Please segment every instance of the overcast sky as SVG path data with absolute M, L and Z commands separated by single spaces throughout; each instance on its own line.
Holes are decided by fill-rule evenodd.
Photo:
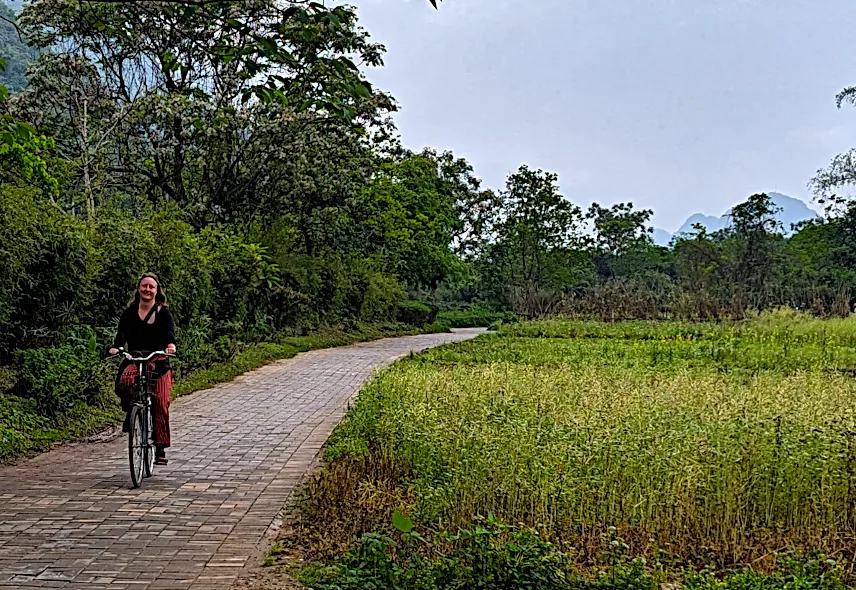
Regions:
M 445 0 L 436 12 L 426 0 L 349 0 L 358 6 L 363 26 L 388 49 L 385 68 L 369 71 L 371 81 L 394 95 L 402 107 L 396 118 L 405 146 L 416 149 L 427 146 L 451 150 L 469 160 L 488 186 L 500 189 L 507 174 L 523 163 L 558 173 L 563 195 L 580 205 L 631 200 L 637 206 L 655 209 L 654 224 L 672 232 L 692 213 L 721 214 L 754 192 L 775 191 L 810 201 L 806 185 L 816 169 L 827 164 L 835 154 L 855 145 L 856 108 L 835 109 L 834 96 L 842 87 L 856 83 L 856 1 L 837 0 Z

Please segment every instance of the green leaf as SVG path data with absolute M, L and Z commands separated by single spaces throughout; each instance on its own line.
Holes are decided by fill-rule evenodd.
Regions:
M 35 133 L 35 129 L 29 124 L 24 122 L 20 122 L 16 124 L 15 129 L 16 134 L 21 138 L 26 140 L 31 138 Z
M 357 83 L 354 88 L 357 95 L 364 98 L 371 98 L 371 93 L 370 86 L 364 83 Z
M 0 84 L 0 100 L 4 100 L 9 97 L 9 93 L 7 87 L 4 85 Z
M 341 57 L 340 59 L 339 57 L 339 62 L 343 63 L 349 68 L 353 71 L 357 72 L 360 70 L 357 66 L 352 60 L 347 57 Z
M 6 69 L 6 62 L 1 56 L 0 58 L 0 71 L 5 71 Z
M 266 37 L 262 37 L 258 39 L 260 43 L 263 47 L 263 50 L 269 55 L 276 54 L 278 47 L 276 42 Z
M 403 533 L 408 533 L 413 530 L 414 526 L 413 522 L 402 513 L 399 509 L 395 509 L 392 518 L 392 522 L 396 529 Z

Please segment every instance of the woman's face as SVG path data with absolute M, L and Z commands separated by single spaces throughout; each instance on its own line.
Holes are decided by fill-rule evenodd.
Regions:
M 140 282 L 138 289 L 141 301 L 149 302 L 154 301 L 157 291 L 157 283 L 152 277 L 145 277 Z

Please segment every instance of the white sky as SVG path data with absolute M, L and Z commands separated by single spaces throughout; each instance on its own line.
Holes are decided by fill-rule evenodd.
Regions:
M 836 110 L 833 96 L 844 86 L 856 83 L 856 2 L 841 0 L 499 0 L 445 0 L 436 12 L 426 0 L 349 0 L 358 6 L 362 25 L 388 49 L 385 68 L 369 71 L 371 82 L 395 95 L 403 110 L 396 116 L 404 144 L 413 149 L 432 146 L 467 158 L 488 186 L 500 189 L 507 174 L 523 163 L 559 173 L 563 195 L 580 205 L 631 200 L 636 206 L 655 209 L 654 224 L 672 232 L 693 212 L 719 215 L 754 192 L 775 191 L 811 201 L 806 185 L 815 170 L 852 145 L 856 108 Z

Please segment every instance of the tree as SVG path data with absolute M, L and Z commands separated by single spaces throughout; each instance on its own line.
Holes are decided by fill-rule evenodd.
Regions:
M 28 62 L 34 58 L 35 52 L 25 44 L 20 35 L 15 16 L 9 7 L 0 2 L 0 161 L 4 165 L 0 172 L 0 182 L 19 181 L 26 183 L 34 182 L 55 196 L 57 188 L 55 178 L 48 173 L 46 163 L 42 156 L 45 149 L 50 148 L 50 139 L 36 135 L 33 127 L 13 117 L 8 111 L 7 101 L 10 91 L 19 91 L 26 83 L 24 72 Z
M 0 132 L 3 139 L 0 143 L 0 185 L 6 183 L 21 186 L 35 186 L 54 199 L 58 194 L 58 181 L 50 172 L 43 156 L 45 152 L 53 147 L 53 140 L 42 135 L 35 135 L 26 125 L 9 123 L 16 129 L 14 133 L 10 131 Z
M 297 109 L 313 108 L 340 115 L 353 113 L 352 100 L 371 95 L 371 88 L 349 56 L 355 55 L 371 66 L 380 64 L 383 47 L 368 42 L 366 33 L 356 30 L 356 13 L 348 7 L 327 8 L 319 3 L 282 3 L 274 0 L 161 2 L 157 1 L 119 2 L 64 0 L 39 0 L 26 6 L 21 15 L 21 26 L 29 38 L 40 47 L 64 48 L 64 52 L 75 53 L 97 64 L 125 101 L 156 90 L 217 96 L 224 100 L 257 98 L 263 102 L 287 102 Z
M 63 161 L 71 177 L 64 188 L 68 191 L 66 207 L 72 208 L 76 206 L 74 194 L 83 193 L 88 215 L 93 216 L 96 204 L 95 193 L 105 191 L 110 181 L 107 170 L 111 145 L 124 115 L 128 114 L 128 110 L 120 110 L 110 91 L 104 85 L 95 65 L 78 56 L 63 54 L 57 55 L 48 53 L 43 55 L 29 68 L 30 83 L 28 88 L 10 99 L 10 107 L 16 116 L 28 121 L 55 139 L 55 156 Z
M 496 219 L 493 223 L 495 237 L 479 263 L 483 288 L 493 299 L 516 307 L 523 313 L 538 315 L 554 304 L 574 272 L 567 263 L 569 250 L 581 245 L 582 210 L 559 194 L 557 184 L 558 178 L 555 174 L 531 169 L 524 165 L 508 177 L 505 190 L 500 193 Z
M 826 209 L 828 214 L 835 214 L 846 210 L 851 199 L 847 196 L 838 194 L 838 190 L 845 190 L 856 186 L 856 148 L 852 148 L 847 151 L 834 157 L 830 164 L 825 168 L 819 169 L 808 184 L 818 202 Z M 845 103 L 856 107 L 856 86 L 849 86 L 838 93 L 835 98 L 836 106 L 840 110 Z
M 726 235 L 730 234 L 731 239 L 725 242 L 731 251 L 732 269 L 732 280 L 739 288 L 738 296 L 748 297 L 748 302 L 758 310 L 767 306 L 775 296 L 773 291 L 777 286 L 773 276 L 776 264 L 776 257 L 780 254 L 784 241 L 780 233 L 781 228 L 775 216 L 778 210 L 766 194 L 754 194 L 744 202 L 734 207 L 730 214 L 732 229 L 726 230 Z
M 110 131 L 109 141 L 97 136 L 93 142 L 108 149 L 109 175 L 123 186 L 146 184 L 149 200 L 165 199 L 202 208 L 225 201 L 224 195 L 237 191 L 235 161 L 241 164 L 240 151 L 254 132 L 250 125 L 261 116 L 268 120 L 310 111 L 319 119 L 354 119 L 375 95 L 349 56 L 359 57 L 365 64 L 380 65 L 383 47 L 370 42 L 366 33 L 356 25 L 356 15 L 351 8 L 296 4 L 284 6 L 275 0 L 186 3 L 137 2 L 129 3 L 81 2 L 74 0 L 41 0 L 27 6 L 20 17 L 24 30 L 39 46 L 59 48 L 58 58 L 79 64 L 86 77 L 64 85 L 67 95 L 55 99 L 76 111 L 92 89 L 113 101 L 115 114 L 102 128 Z M 214 196 L 201 190 L 214 184 Z M 76 141 L 91 147 L 93 139 Z M 90 72 L 96 72 L 102 79 L 93 81 Z
M 384 162 L 360 202 L 361 209 L 357 218 L 361 230 L 360 241 L 367 255 L 382 254 L 389 270 L 396 273 L 408 287 L 435 289 L 439 283 L 459 271 L 460 261 L 455 254 L 465 248 L 475 248 L 479 238 L 476 234 L 477 212 L 466 218 L 460 214 L 466 203 L 476 203 L 481 193 L 478 180 L 472 176 L 472 168 L 465 160 L 456 158 L 450 151 L 439 155 L 435 150 L 427 149 L 419 154 L 399 149 Z
M 586 218 L 592 221 L 595 232 L 595 245 L 605 253 L 616 256 L 646 247 L 652 244 L 652 229 L 646 225 L 653 214 L 653 210 L 642 210 L 634 211 L 632 203 L 618 203 L 609 208 L 605 208 L 594 202 L 587 213 Z

